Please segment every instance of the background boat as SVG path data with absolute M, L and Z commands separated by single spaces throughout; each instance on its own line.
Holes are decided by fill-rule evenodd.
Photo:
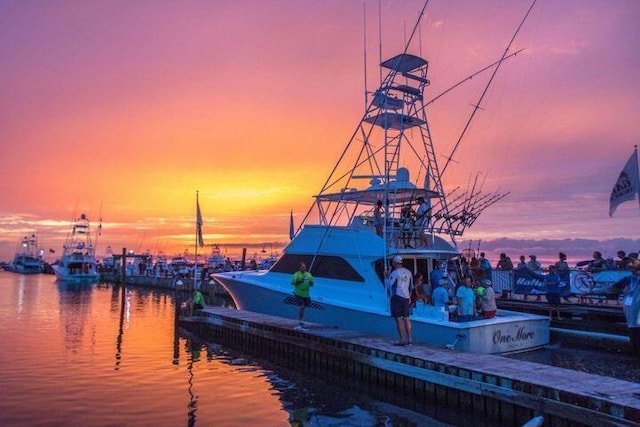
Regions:
M 11 262 L 4 265 L 3 268 L 8 271 L 23 274 L 35 274 L 42 273 L 44 269 L 44 262 L 42 253 L 38 249 L 37 239 L 35 233 L 30 236 L 25 236 L 20 243 L 19 248 Z
M 99 281 L 100 275 L 97 268 L 98 264 L 95 255 L 95 249 L 93 245 L 89 220 L 87 216 L 83 213 L 76 219 L 72 225 L 71 231 L 63 247 L 63 253 L 60 259 L 55 262 L 52 266 L 58 281 L 69 282 L 86 282 L 91 283 Z

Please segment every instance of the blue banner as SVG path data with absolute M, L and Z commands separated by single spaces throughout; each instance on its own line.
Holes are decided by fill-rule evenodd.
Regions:
M 535 295 L 547 295 L 546 282 L 545 284 L 546 275 L 538 274 L 526 269 L 514 270 L 514 294 Z M 559 288 L 561 296 L 567 296 L 571 295 L 570 276 L 570 270 L 557 272 L 560 279 L 560 283 Z

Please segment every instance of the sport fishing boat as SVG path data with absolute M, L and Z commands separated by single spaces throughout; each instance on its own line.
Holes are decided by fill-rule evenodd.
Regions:
M 481 192 L 476 186 L 469 190 L 454 190 L 446 195 L 426 111 L 425 91 L 429 85 L 427 60 L 408 52 L 411 36 L 405 51 L 380 63 L 383 77 L 379 88 L 369 97 L 365 113 L 327 180 L 280 258 L 268 271 L 239 271 L 215 273 L 211 276 L 226 289 L 239 309 L 296 319 L 298 313 L 290 280 L 303 261 L 314 278 L 311 294 L 312 304 L 305 310 L 305 321 L 327 325 L 346 330 L 397 337 L 396 325 L 390 315 L 390 294 L 385 279 L 393 257 L 400 254 L 404 266 L 413 273 L 422 272 L 427 278 L 433 268 L 446 267 L 453 281 L 462 276 L 457 263 L 460 253 L 455 244 L 455 238 L 474 222 L 482 211 L 507 195 Z M 539 348 L 549 342 L 549 317 L 499 310 L 494 318 L 461 322 L 449 320 L 447 311 L 433 307 L 418 307 L 412 313 L 413 343 L 426 343 L 469 352 L 488 353 L 511 353 Z M 375 210 L 380 201 L 382 205 L 379 215 Z M 418 199 L 426 208 L 418 208 Z M 495 67 L 507 57 L 506 53 Z
M 95 250 L 92 240 L 89 220 L 85 214 L 81 214 L 73 223 L 71 231 L 66 240 L 63 246 L 63 253 L 60 259 L 52 265 L 57 281 L 72 283 L 88 283 L 99 282 L 100 276 L 97 267 L 97 261 L 95 257 Z
M 33 234 L 30 236 L 25 236 L 22 240 L 19 248 L 14 257 L 13 261 L 5 266 L 5 269 L 12 272 L 23 274 L 35 274 L 42 273 L 44 269 L 44 261 L 41 253 L 39 253 L 36 236 Z

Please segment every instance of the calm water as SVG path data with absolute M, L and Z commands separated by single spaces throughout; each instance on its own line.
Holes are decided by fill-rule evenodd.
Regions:
M 122 305 L 122 289 L 109 285 L 97 285 L 71 289 L 60 287 L 50 275 L 23 276 L 6 272 L 0 272 L 0 373 L 0 426 L 46 426 L 69 425 L 98 426 L 177 426 L 181 425 L 218 426 L 261 425 L 261 427 L 298 425 L 321 426 L 385 426 L 447 425 L 421 413 L 378 401 L 370 396 L 342 389 L 227 349 L 214 343 L 197 342 L 176 335 L 174 325 L 174 296 L 169 292 L 129 289 Z M 445 419 L 452 415 L 441 409 Z
M 193 340 L 176 333 L 174 325 L 175 298 L 172 292 L 130 288 L 123 296 L 121 288 L 103 284 L 70 289 L 60 286 L 51 275 L 24 276 L 0 271 L 0 337 L 3 347 L 0 351 L 0 426 L 47 426 L 70 425 L 101 426 L 177 426 L 181 425 L 214 426 L 260 425 L 265 426 L 403 426 L 484 425 L 455 411 L 378 392 L 377 398 L 306 376 L 212 343 Z M 633 381 L 640 381 L 640 365 L 636 359 L 551 346 L 545 350 L 514 356 L 522 359 L 612 376 Z

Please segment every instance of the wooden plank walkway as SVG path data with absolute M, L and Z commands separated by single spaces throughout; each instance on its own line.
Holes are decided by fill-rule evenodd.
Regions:
M 317 324 L 308 324 L 305 331 L 294 331 L 297 321 L 272 316 L 220 307 L 207 307 L 196 316 L 180 318 L 179 325 L 196 334 L 235 335 L 235 342 L 241 345 L 263 346 L 272 349 L 283 358 L 297 361 L 306 360 L 309 364 L 340 371 L 340 375 L 354 376 L 356 380 L 369 380 L 378 385 L 410 388 L 420 394 L 443 398 L 453 406 L 469 404 L 491 417 L 499 417 L 501 422 L 517 422 L 542 414 L 553 419 L 553 425 L 640 425 L 640 384 L 586 373 L 491 355 L 465 353 L 434 346 L 420 345 L 396 347 L 389 338 L 333 328 Z M 458 394 L 451 398 L 451 389 Z M 482 401 L 474 402 L 479 396 Z

